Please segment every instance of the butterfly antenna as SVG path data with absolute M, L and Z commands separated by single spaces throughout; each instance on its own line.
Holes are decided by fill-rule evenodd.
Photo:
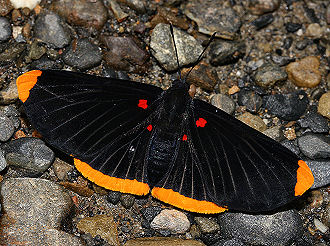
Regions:
M 190 73 L 201 60 L 206 50 L 209 46 L 215 37 L 216 33 L 215 31 L 210 38 L 207 44 L 202 52 L 199 56 L 193 67 L 191 67 L 191 68 L 186 75 L 184 79 L 185 81 L 186 79 Z
M 178 56 L 177 49 L 175 42 L 174 35 L 173 26 L 171 22 L 170 25 L 170 30 L 173 42 L 174 45 L 176 58 L 178 67 L 178 74 L 181 82 L 182 79 L 181 74 L 181 68 L 179 62 Z

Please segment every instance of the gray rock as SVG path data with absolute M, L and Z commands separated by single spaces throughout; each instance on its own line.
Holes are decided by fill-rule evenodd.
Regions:
M 287 139 L 283 141 L 282 140 L 281 144 L 290 150 L 297 155 L 299 155 L 301 153 L 296 140 L 292 141 Z
M 314 183 L 311 188 L 312 189 L 319 188 L 324 186 L 329 185 L 330 181 L 330 160 L 328 159 L 326 160 L 305 160 L 306 164 L 308 165 L 312 172 L 314 177 Z
M 284 66 L 290 63 L 291 62 L 295 61 L 295 59 L 290 57 L 285 56 L 281 56 L 273 54 L 271 56 L 272 61 L 279 66 Z
M 51 13 L 45 13 L 47 14 L 42 14 L 38 17 L 34 26 L 34 29 L 35 37 L 39 39 L 52 47 L 57 48 L 62 48 L 69 44 L 71 39 L 69 30 L 64 24 L 61 20 L 61 19 L 57 14 Z
M 218 223 L 214 220 L 210 218 L 202 217 L 195 217 L 195 219 L 194 219 L 196 223 L 199 227 L 202 233 L 215 233 L 215 232 L 220 230 L 220 227 Z
M 223 94 L 216 94 L 214 95 L 213 95 L 210 102 L 211 102 L 211 104 L 215 106 L 229 114 L 233 114 L 235 110 L 236 106 L 234 100 L 228 96 Z
M 283 132 L 282 131 L 280 126 L 276 126 L 269 128 L 262 132 L 262 133 L 271 138 L 277 141 L 279 141 L 283 140 L 284 136 Z
M 18 111 L 14 106 L 10 105 L 8 106 L 6 106 L 0 111 L 9 118 L 13 123 L 15 128 L 18 128 L 20 126 L 20 122 L 19 115 L 20 115 Z
M 245 244 L 241 241 L 235 238 L 231 239 L 227 239 L 221 240 L 214 244 L 211 245 L 213 246 L 246 246 L 246 244 Z
M 42 140 L 35 138 L 19 138 L 3 145 L 3 149 L 5 153 L 6 160 L 8 164 L 17 168 L 21 171 L 26 175 L 30 176 L 34 176 L 41 175 L 44 171 L 48 169 L 54 159 L 54 153 L 51 149 L 46 146 Z
M 16 61 L 16 60 L 25 49 L 26 45 L 22 43 L 16 43 L 12 44 L 10 43 L 6 43 L 5 47 L 2 47 L 0 51 L 0 64 L 3 65 L 9 64 Z
M 173 42 L 170 32 L 170 26 L 166 24 L 160 23 L 153 30 L 151 37 L 150 47 L 151 47 L 153 55 L 164 68 L 169 71 L 174 71 L 178 69 Z M 179 61 L 181 67 L 192 63 L 196 62 L 203 49 L 201 45 L 191 36 L 185 32 L 178 29 L 174 27 L 174 33 L 175 41 L 178 53 L 178 57 Z
M 255 80 L 256 84 L 264 88 L 267 88 L 272 86 L 278 82 L 283 81 L 287 79 L 287 74 L 285 70 L 279 66 L 274 64 L 266 63 L 258 69 L 255 75 Z
M 68 193 L 60 186 L 47 180 L 28 178 L 10 178 L 4 180 L 1 185 L 0 191 L 2 198 L 3 210 L 6 214 L 2 217 L 1 224 L 2 232 L 0 236 L 0 241 L 7 243 L 3 245 L 11 245 L 10 242 L 14 242 L 18 244 L 31 245 L 70 245 L 79 246 L 84 244 L 77 238 L 60 230 L 65 220 L 69 215 L 72 208 L 72 201 Z
M 262 99 L 255 91 L 248 89 L 245 88 L 241 90 L 240 91 L 238 94 L 238 104 L 241 106 L 245 106 L 248 112 L 257 113 L 262 105 Z
M 135 201 L 135 197 L 133 195 L 129 194 L 121 194 L 120 199 L 121 203 L 123 206 L 124 207 L 127 209 L 131 208 L 133 205 Z
M 330 156 L 330 138 L 323 135 L 317 134 L 308 133 L 298 138 L 298 145 L 302 153 L 306 156 L 311 159 L 324 158 L 329 158 Z
M 155 230 L 162 231 L 169 231 L 173 234 L 182 233 L 187 232 L 190 227 L 190 223 L 186 215 L 183 213 L 177 210 L 171 209 L 165 209 L 155 217 L 151 223 L 151 228 Z
M 8 40 L 9 39 L 10 39 L 12 33 L 12 29 L 10 23 L 8 19 L 4 17 L 0 17 L 0 42 L 3 42 Z
M 329 128 L 328 121 L 327 119 L 316 112 L 309 112 L 304 118 L 300 119 L 297 121 L 300 126 L 304 128 L 308 128 L 313 131 L 311 132 L 318 133 L 327 133 L 329 132 Z
M 37 69 L 37 70 L 48 69 L 53 69 L 57 70 L 62 68 L 64 63 L 59 60 L 55 60 L 57 61 L 52 60 L 45 56 L 44 56 L 39 59 L 32 62 L 30 66 L 31 71 L 32 70 Z
M 11 119 L 10 119 L 5 115 L 1 112 L 0 113 L 0 141 L 4 142 L 10 139 L 13 134 L 15 130 L 14 124 L 13 123 Z
M 7 163 L 5 159 L 5 154 L 3 150 L 1 148 L 0 151 L 0 172 L 4 170 L 7 166 Z
M 107 200 L 108 201 L 113 204 L 115 205 L 120 201 L 121 193 L 117 191 L 113 191 L 109 190 L 106 198 Z
M 299 214 L 294 210 L 287 210 L 289 211 L 280 212 L 269 215 L 254 215 L 238 213 L 232 213 L 228 212 L 221 214 L 218 218 L 221 229 L 224 233 L 231 237 L 236 238 L 248 244 L 274 246 L 285 245 L 289 242 L 301 236 L 303 232 L 302 222 Z
M 241 21 L 239 17 L 235 11 L 231 8 L 222 8 L 219 5 L 220 1 L 208 1 L 192 0 L 194 1 L 189 1 L 185 7 L 184 12 L 188 17 L 197 23 L 199 32 L 211 35 L 216 31 L 216 36 L 222 38 L 231 40 L 235 38 L 239 30 L 241 25 Z
M 83 70 L 91 68 L 96 66 L 100 64 L 102 59 L 102 54 L 100 49 L 98 46 L 91 43 L 86 39 L 79 39 L 75 44 L 71 44 L 69 48 L 67 48 L 63 54 L 63 59 L 65 63 L 69 65 L 77 68 L 81 70 Z
M 228 64 L 236 62 L 238 59 L 244 56 L 246 48 L 245 42 L 243 41 L 222 41 L 218 40 L 213 42 L 210 47 L 210 53 L 211 59 L 210 61 L 212 65 L 216 66 Z

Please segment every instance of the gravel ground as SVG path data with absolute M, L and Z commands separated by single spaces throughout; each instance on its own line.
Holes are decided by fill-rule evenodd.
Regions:
M 330 149 L 329 130 L 330 108 L 330 3 L 326 0 L 231 0 L 225 1 L 141 0 L 86 0 L 20 1 L 0 0 L 0 186 L 1 204 L 0 245 L 209 245 L 214 246 L 227 245 L 329 245 L 330 209 Z M 207 101 L 278 141 L 302 157 L 310 166 L 315 177 L 313 188 L 299 199 L 278 210 L 261 214 L 247 214 L 231 211 L 218 215 L 202 215 L 176 209 L 149 196 L 141 197 L 105 190 L 82 177 L 74 167 L 71 159 L 45 143 L 29 123 L 17 94 L 16 78 L 24 72 L 34 69 L 64 69 L 115 78 L 128 79 L 159 86 L 166 90 L 176 77 L 177 65 L 171 44 L 169 29 L 170 21 L 174 26 L 179 60 L 184 75 L 196 60 L 212 34 L 216 31 L 216 37 L 208 49 L 204 58 L 191 73 L 188 82 L 197 85 L 196 97 Z

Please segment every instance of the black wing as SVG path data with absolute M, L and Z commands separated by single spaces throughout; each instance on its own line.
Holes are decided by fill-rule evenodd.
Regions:
M 274 140 L 255 130 L 217 108 L 200 100 L 193 100 L 185 125 L 184 133 L 187 140 L 180 143 L 176 160 L 167 176 L 157 185 L 158 189 L 153 190 L 153 194 L 160 199 L 183 208 L 182 203 L 172 200 L 179 197 L 176 192 L 180 194 L 183 201 L 185 197 L 200 201 L 207 201 L 222 207 L 243 211 L 255 212 L 271 210 L 287 203 L 307 190 L 313 184 L 313 177 L 307 165 L 297 156 Z M 190 211 L 210 213 L 221 210 L 218 208 L 206 208 L 209 204 L 195 204 Z
M 145 180 L 145 168 L 144 162 L 146 146 L 152 133 L 152 124 L 158 99 L 162 93 L 162 89 L 151 85 L 121 80 L 105 78 L 65 71 L 37 71 L 28 72 L 17 79 L 17 83 L 20 97 L 24 103 L 25 110 L 31 122 L 47 142 L 77 159 L 75 163 L 77 168 L 85 176 L 96 183 L 107 188 L 135 194 L 146 194 L 149 190 Z

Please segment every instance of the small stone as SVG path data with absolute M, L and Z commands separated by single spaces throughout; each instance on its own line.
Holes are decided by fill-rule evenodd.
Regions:
M 284 130 L 284 134 L 285 138 L 289 140 L 293 140 L 296 139 L 297 136 L 296 135 L 295 128 L 291 127 L 288 128 Z
M 330 26 L 330 5 L 328 4 L 326 12 L 326 18 L 327 24 L 329 24 Z
M 109 190 L 106 198 L 107 201 L 115 205 L 120 201 L 121 193 L 117 191 L 113 191 Z
M 218 242 L 212 245 L 213 246 L 246 246 L 246 244 L 245 244 L 241 241 L 235 238 L 231 239 L 224 239 L 217 241 Z
M 297 155 L 299 155 L 301 153 L 296 141 L 292 141 L 287 139 L 283 141 L 282 140 L 281 144 Z
M 322 205 L 324 201 L 324 198 L 322 192 L 319 190 L 311 190 L 309 193 L 309 199 L 307 200 L 311 201 L 310 204 L 311 207 L 314 208 L 320 208 Z M 314 184 L 315 182 L 315 177 L 313 172 L 314 180 Z
M 151 222 L 162 210 L 162 208 L 154 206 L 151 206 L 141 209 L 142 216 L 149 222 Z
M 237 117 L 237 119 L 238 119 L 249 126 L 261 132 L 265 131 L 267 128 L 267 127 L 263 120 L 258 116 L 252 114 L 248 112 L 245 112 L 245 113 Z
M 277 65 L 268 63 L 266 63 L 260 67 L 257 71 L 255 75 L 255 80 L 256 84 L 264 88 L 267 88 L 272 86 L 276 84 L 277 82 L 286 80 L 287 78 L 287 74 L 284 69 L 283 69 Z
M 285 38 L 283 42 L 283 46 L 282 47 L 287 50 L 290 48 L 293 42 L 293 38 L 292 37 L 289 37 Z M 281 53 L 282 53 L 282 52 L 280 49 Z
M 222 233 L 240 240 L 247 244 L 258 245 L 272 245 L 276 246 L 285 245 L 301 236 L 303 232 L 302 222 L 300 216 L 296 210 L 285 210 L 287 211 L 266 215 L 255 215 L 239 213 L 233 213 L 227 212 L 219 215 L 218 219 Z
M 68 181 L 68 172 L 72 171 L 74 167 L 73 166 L 58 158 L 56 158 L 52 166 L 52 168 L 55 174 L 59 180 L 64 181 Z
M 299 50 L 304 50 L 311 42 L 312 41 L 306 38 L 304 38 L 304 39 L 297 42 L 296 44 L 296 48 Z
M 292 63 L 295 59 L 290 57 L 284 56 L 273 55 L 275 54 L 271 55 L 271 58 L 273 62 L 279 66 L 284 66 L 290 63 L 291 61 Z
M 127 209 L 131 208 L 133 205 L 135 201 L 135 197 L 133 195 L 129 194 L 121 194 L 120 200 L 122 205 Z
M 115 1 L 111 0 L 109 1 L 111 8 L 111 9 L 115 17 L 119 23 L 124 21 L 129 15 L 123 11 L 119 4 Z
M 113 217 L 108 215 L 96 215 L 93 217 L 86 217 L 80 220 L 77 224 L 77 226 L 78 230 L 84 232 L 85 234 L 89 233 L 92 237 L 96 237 L 98 234 L 102 239 L 106 240 L 109 245 L 119 245 L 119 241 L 118 237 L 117 226 L 115 222 Z
M 168 71 L 176 71 L 178 68 L 173 42 L 171 36 L 170 29 L 169 25 L 160 23 L 153 30 L 151 37 L 150 47 L 153 55 L 164 68 Z M 191 36 L 185 32 L 178 29 L 174 27 L 174 31 L 175 43 L 177 48 L 178 56 L 180 67 L 196 62 L 203 49 L 201 45 Z
M 269 128 L 262 132 L 262 133 L 271 138 L 279 142 L 280 141 L 284 138 L 284 136 L 280 126 L 276 126 Z
M 203 243 L 195 240 L 186 240 L 177 238 L 163 237 L 150 237 L 148 238 L 139 238 L 130 240 L 126 242 L 124 246 L 206 246 Z
M 278 94 L 268 96 L 264 96 L 264 103 L 265 107 L 269 110 L 269 113 L 273 114 L 283 120 L 291 121 L 300 119 L 298 118 L 303 115 L 307 108 L 309 101 L 307 95 L 304 91 L 298 91 L 284 95 Z
M 37 60 L 41 58 L 46 52 L 47 50 L 46 48 L 36 41 L 35 41 L 31 44 L 30 49 L 28 53 L 28 57 L 33 60 Z
M 12 80 L 8 86 L 4 89 L 0 91 L 0 103 L 3 104 L 10 104 L 16 102 L 18 98 L 18 93 L 17 89 L 16 82 L 15 80 Z
M 289 33 L 293 33 L 299 30 L 302 26 L 303 25 L 299 23 L 295 23 L 289 22 L 285 24 L 286 31 L 287 30 Z
M 314 218 L 314 224 L 317 230 L 318 230 L 322 233 L 326 233 L 329 229 L 328 227 L 319 220 L 316 218 Z
M 252 23 L 256 28 L 258 30 L 259 30 L 265 27 L 274 21 L 274 16 L 271 14 L 265 14 L 267 15 L 263 15 L 254 20 Z
M 37 5 L 38 4 L 42 1 L 40 0 L 30 0 L 26 1 L 26 0 L 25 1 L 19 0 L 10 0 L 11 3 L 15 9 L 25 8 L 29 8 L 30 10 L 34 9 Z
M 78 183 L 74 183 L 66 181 L 61 181 L 60 184 L 65 187 L 65 188 L 74 192 L 80 195 L 80 196 L 89 197 L 93 195 L 94 193 L 95 192 L 86 185 L 88 184 Z
M 316 112 L 309 112 L 304 118 L 300 119 L 297 121 L 300 126 L 304 128 L 308 128 L 312 130 L 312 132 L 317 133 L 328 133 L 329 131 L 328 120 Z
M 323 35 L 324 30 L 323 29 L 318 23 L 311 23 L 311 25 L 310 23 L 306 29 L 306 36 L 308 36 L 314 38 L 321 38 Z
M 136 43 L 133 38 L 129 37 L 119 37 L 103 35 L 101 39 L 103 43 L 107 48 L 107 51 L 103 54 L 106 61 L 107 65 L 116 70 L 120 70 L 125 71 L 136 73 L 142 73 L 146 72 L 150 65 L 149 60 L 149 54 Z
M 252 14 L 258 15 L 262 15 L 262 14 L 275 11 L 280 5 L 281 0 L 249 0 L 248 7 L 250 10 Z
M 330 92 L 326 92 L 328 93 L 324 93 L 321 97 L 318 104 L 318 113 L 330 119 Z
M 320 62 L 318 57 L 313 56 L 309 56 L 304 58 L 299 61 L 295 62 L 289 64 L 286 69 L 288 74 L 289 79 L 296 85 L 302 87 L 306 87 L 310 88 L 315 87 L 320 83 L 321 79 L 321 73 L 319 70 Z
M 62 68 L 63 68 L 63 62 L 62 62 L 58 60 L 56 61 L 52 60 L 45 56 L 43 56 L 39 59 L 34 61 L 30 64 L 30 69 L 32 70 L 36 69 L 40 70 L 47 69 L 53 69 L 58 70 Z
M 211 59 L 210 61 L 212 65 L 217 66 L 229 64 L 234 63 L 245 55 L 246 46 L 244 41 L 215 41 L 211 44 L 210 49 L 210 53 Z
M 143 1 L 137 0 L 121 0 L 121 2 L 123 2 L 128 6 L 136 11 L 140 13 L 145 13 L 146 11 L 146 5 L 147 3 Z
M 312 134 L 313 133 L 308 133 L 298 138 L 298 144 L 300 149 L 303 154 L 309 158 L 313 159 L 322 158 L 326 158 L 330 157 L 330 138 L 322 135 Z
M 4 170 L 7 166 L 7 163 L 5 158 L 5 154 L 3 150 L 1 148 L 0 151 L 0 172 Z
M 215 1 L 204 1 L 194 0 L 188 2 L 185 7 L 184 12 L 188 17 L 197 23 L 199 32 L 206 34 L 211 35 L 216 31 L 216 36 L 225 39 L 233 40 L 236 36 L 241 26 L 241 21 L 239 17 L 235 11 L 231 8 L 219 8 L 219 2 Z
M 45 13 L 47 14 L 42 14 L 38 17 L 34 26 L 34 33 L 35 37 L 55 48 L 62 48 L 69 44 L 71 39 L 70 34 L 70 32 L 66 25 L 63 23 L 58 15 L 53 13 Z
M 234 113 L 236 106 L 234 100 L 228 96 L 223 94 L 216 94 L 214 95 L 213 95 L 210 102 L 211 102 L 211 104 L 217 107 L 227 113 L 232 115 Z
M 8 141 L 14 133 L 15 129 L 14 125 L 11 119 L 10 119 L 5 115 L 1 112 L 0 113 L 0 141 L 3 142 Z
M 219 224 L 215 220 L 203 217 L 195 217 L 195 221 L 199 227 L 202 233 L 213 233 L 220 230 L 220 228 Z
M 177 210 L 171 209 L 165 209 L 159 214 L 155 217 L 151 223 L 151 228 L 155 230 L 168 230 L 173 234 L 177 234 L 184 233 L 189 230 L 190 224 L 189 220 L 185 214 Z
M 262 99 L 255 91 L 247 89 L 242 89 L 238 94 L 238 104 L 241 106 L 245 106 L 247 111 L 254 113 L 257 113 L 262 105 Z
M 326 186 L 330 184 L 330 160 L 328 159 L 324 160 L 305 160 L 305 161 L 312 172 L 314 177 L 314 183 L 311 188 L 312 189 L 320 188 Z
M 0 0 L 0 16 L 5 16 L 9 14 L 12 10 L 14 7 L 12 5 L 10 0 Z
M 1 42 L 7 41 L 11 37 L 12 31 L 11 25 L 8 19 L 4 17 L 0 17 L 0 42 Z
M 5 48 L 1 50 L 0 57 L 0 65 L 4 65 L 12 63 L 16 61 L 16 60 L 25 49 L 26 47 L 26 45 L 22 43 L 16 43 L 12 44 L 6 43 L 6 47 Z
M 178 27 L 184 30 L 187 30 L 189 27 L 189 23 L 187 19 L 188 18 L 180 17 L 179 18 L 178 14 L 166 9 L 167 8 L 158 8 L 157 10 L 157 14 L 152 18 L 151 23 L 151 27 L 154 28 L 157 24 L 162 23 L 168 24 L 172 23 L 174 27 L 175 26 Z
M 80 39 L 76 42 L 74 41 L 70 46 L 70 47 L 65 50 L 62 56 L 65 63 L 81 70 L 85 70 L 96 66 L 100 64 L 102 59 L 102 56 L 100 48 L 96 45 L 93 44 L 88 41 L 88 39 Z
M 92 27 L 96 29 L 101 29 L 104 25 L 107 20 L 108 16 L 106 7 L 104 6 L 103 1 L 99 0 L 92 0 L 94 1 L 86 0 L 57 0 L 52 3 L 51 9 L 58 13 L 61 16 L 66 19 L 67 22 L 74 25 L 81 26 L 88 28 Z
M 40 175 L 46 170 L 47 170 L 53 161 L 54 157 L 54 153 L 51 149 L 46 146 L 42 140 L 35 138 L 21 138 L 12 141 L 3 145 L 3 149 L 5 152 L 6 160 L 8 164 L 13 166 L 24 172 L 25 175 L 31 176 L 35 176 Z

